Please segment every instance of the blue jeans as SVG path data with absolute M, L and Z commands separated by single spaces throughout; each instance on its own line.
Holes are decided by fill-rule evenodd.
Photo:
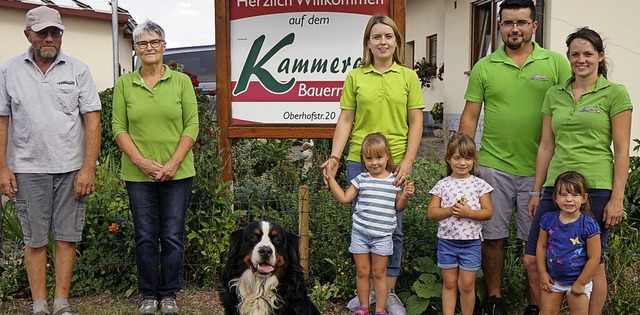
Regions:
M 161 299 L 167 297 L 174 297 L 181 288 L 183 275 L 183 266 L 185 231 L 185 219 L 190 197 L 193 177 L 184 179 L 161 182 L 126 182 L 126 186 L 134 222 L 135 250 L 138 280 L 138 288 L 144 299 Z
M 400 275 L 403 244 L 402 226 L 406 210 L 401 212 L 396 212 L 397 225 L 392 235 L 393 245 L 393 251 L 392 255 L 388 257 L 387 276 L 392 277 L 397 277 Z M 360 162 L 351 161 L 347 161 L 347 167 L 346 171 L 348 180 L 350 185 L 351 180 L 364 171 L 364 170 Z

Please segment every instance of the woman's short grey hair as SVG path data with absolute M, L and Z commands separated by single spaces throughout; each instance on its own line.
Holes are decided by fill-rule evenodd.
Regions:
M 148 20 L 143 23 L 136 26 L 136 27 L 133 31 L 133 38 L 135 43 L 139 37 L 143 34 L 152 34 L 150 35 L 157 34 L 160 38 L 161 40 L 165 40 L 165 33 L 162 27 L 154 22 Z

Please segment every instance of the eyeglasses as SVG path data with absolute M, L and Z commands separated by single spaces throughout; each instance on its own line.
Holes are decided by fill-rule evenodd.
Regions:
M 42 39 L 44 39 L 48 37 L 49 35 L 53 38 L 61 38 L 63 34 L 63 30 L 57 29 L 47 29 L 36 32 L 35 32 L 38 37 Z
M 523 28 L 531 24 L 533 22 L 531 21 L 522 20 L 518 20 L 516 21 L 504 21 L 500 23 L 501 26 L 507 28 L 511 28 L 515 25 L 519 28 Z
M 149 46 L 147 45 L 151 45 L 152 48 L 158 48 L 162 42 L 163 44 L 164 42 L 164 40 L 153 40 L 151 41 L 140 41 L 135 43 L 135 44 L 138 48 L 145 49 Z

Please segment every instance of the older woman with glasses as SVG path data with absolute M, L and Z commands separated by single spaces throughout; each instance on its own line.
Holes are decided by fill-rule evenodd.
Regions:
M 199 124 L 196 97 L 190 78 L 182 73 L 171 70 L 168 66 L 163 64 L 163 54 L 166 47 L 164 30 L 154 22 L 147 21 L 134 28 L 135 51 L 141 61 L 141 67 L 135 71 L 119 78 L 114 89 L 112 127 L 116 142 L 122 151 L 122 177 L 125 181 L 134 223 L 135 245 L 138 279 L 138 287 L 143 299 L 138 314 L 155 314 L 159 306 L 162 314 L 174 314 L 179 312 L 176 302 L 176 294 L 181 288 L 183 265 L 185 229 L 185 218 L 195 171 L 193 154 L 191 150 L 198 133 Z

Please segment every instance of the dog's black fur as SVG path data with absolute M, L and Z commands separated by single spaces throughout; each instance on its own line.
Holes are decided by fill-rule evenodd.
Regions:
M 221 299 L 227 315 L 321 315 L 318 310 L 308 297 L 303 277 L 303 272 L 299 262 L 299 240 L 297 235 L 286 231 L 276 224 L 264 221 L 250 223 L 246 228 L 234 231 L 230 237 L 230 247 L 226 264 L 222 271 L 221 279 L 223 285 Z

